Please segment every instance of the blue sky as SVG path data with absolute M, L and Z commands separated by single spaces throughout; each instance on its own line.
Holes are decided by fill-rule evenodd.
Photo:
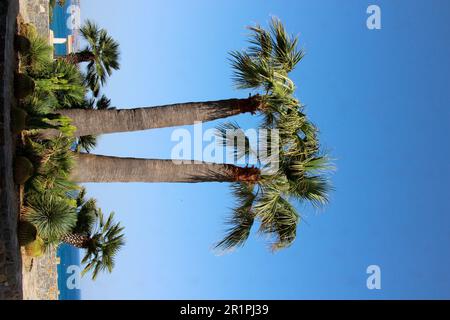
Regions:
M 119 255 L 113 274 L 100 276 L 97 281 L 83 280 L 82 293 L 84 299 L 284 299 L 333 298 L 337 299 L 450 298 L 450 211 L 448 182 L 450 178 L 450 147 L 448 142 L 450 119 L 449 60 L 450 2 L 446 1 L 239 1 L 160 1 L 134 0 L 131 5 L 118 1 L 82 1 L 82 19 L 93 18 L 121 43 L 122 68 L 111 77 L 104 91 L 117 107 L 133 107 L 248 96 L 248 91 L 233 90 L 227 52 L 246 47 L 247 25 L 258 23 L 266 25 L 271 16 L 279 17 L 291 33 L 299 34 L 301 43 L 307 54 L 292 76 L 298 87 L 297 96 L 307 107 L 307 113 L 321 130 L 321 142 L 336 160 L 338 171 L 332 176 L 335 188 L 330 205 L 318 213 L 309 207 L 299 208 L 307 222 L 299 226 L 297 241 L 291 248 L 274 254 L 269 251 L 264 241 L 253 234 L 244 248 L 228 255 L 216 256 L 210 248 L 223 235 L 225 219 L 233 202 L 226 184 L 213 183 L 192 185 L 172 184 L 88 184 L 88 191 L 106 211 L 114 211 L 126 227 L 127 245 Z M 174 143 L 170 140 L 172 128 L 142 132 L 104 135 L 94 153 L 121 156 L 169 158 Z M 371 4 L 380 5 L 382 14 L 382 30 L 366 29 L 366 8 Z M 366 286 L 366 267 L 373 264 L 381 266 L 382 290 L 368 290 Z M 248 127 L 254 125 L 255 119 L 250 116 L 240 116 L 233 119 Z

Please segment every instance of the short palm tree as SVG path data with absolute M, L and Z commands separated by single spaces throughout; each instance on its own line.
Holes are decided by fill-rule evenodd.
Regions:
M 54 100 L 59 109 L 65 108 L 69 108 L 74 105 L 78 105 L 83 101 L 86 91 L 83 83 L 83 79 L 81 74 L 76 66 L 69 64 L 63 60 L 57 60 L 47 65 L 38 75 L 37 74 L 34 78 L 36 85 L 36 90 L 35 95 L 41 100 Z
M 33 224 L 37 228 L 39 236 L 47 241 L 52 242 L 58 241 L 62 237 L 73 229 L 78 218 L 75 208 L 67 198 L 63 198 L 51 191 L 45 191 L 41 193 L 34 193 L 28 196 L 26 208 L 24 210 L 25 219 Z
M 73 154 L 70 150 L 73 141 L 65 137 L 59 136 L 50 140 L 39 141 L 28 135 L 25 139 L 25 152 L 27 156 L 33 163 L 35 167 L 35 174 L 27 182 L 26 189 L 37 193 L 41 193 L 51 189 L 53 194 L 57 194 L 62 197 L 66 197 L 67 192 L 74 189 L 75 185 L 67 180 L 74 164 Z
M 243 89 L 252 89 L 259 93 L 248 98 L 171 104 L 162 106 L 111 110 L 93 110 L 77 109 L 61 110 L 60 113 L 71 118 L 76 129 L 75 136 L 95 135 L 109 133 L 135 131 L 173 126 L 190 125 L 196 122 L 205 122 L 233 116 L 244 113 L 262 114 L 269 120 L 274 117 L 282 102 L 297 104 L 298 102 L 285 92 L 292 92 L 295 88 L 293 83 L 287 76 L 303 58 L 303 51 L 298 48 L 298 39 L 289 35 L 279 20 L 273 19 L 269 30 L 265 30 L 258 26 L 250 28 L 254 34 L 250 40 L 251 46 L 247 51 L 231 53 L 232 66 L 235 72 L 234 79 L 237 87 Z M 55 130 L 44 133 L 49 136 L 58 134 Z M 290 101 L 281 101 L 286 98 Z
M 77 202 L 79 209 L 77 222 L 72 231 L 64 235 L 61 239 L 64 243 L 86 250 L 82 263 L 86 265 L 82 273 L 83 275 L 92 271 L 92 279 L 95 280 L 100 272 L 105 271 L 112 272 L 114 265 L 114 257 L 124 244 L 123 226 L 122 228 L 119 223 L 114 222 L 114 213 L 111 213 L 107 218 L 97 206 L 94 199 L 84 200 L 84 188 L 78 197 Z
M 99 28 L 98 25 L 91 21 L 87 21 L 85 24 L 80 30 L 81 35 L 87 41 L 87 46 L 82 50 L 78 52 L 69 54 L 65 58 L 66 61 L 76 64 L 87 62 L 87 66 L 86 83 L 96 97 L 100 90 L 100 86 L 105 84 L 108 76 L 111 76 L 113 70 L 117 70 L 120 68 L 119 59 L 119 45 L 108 33 L 105 29 Z
M 29 49 L 25 52 L 21 53 L 21 66 L 25 72 L 32 76 L 39 74 L 47 65 L 51 64 L 51 60 L 53 49 L 48 43 L 47 40 L 39 36 L 37 32 L 35 27 L 31 25 L 25 25 L 27 26 L 22 28 L 23 35 L 30 41 L 30 45 Z

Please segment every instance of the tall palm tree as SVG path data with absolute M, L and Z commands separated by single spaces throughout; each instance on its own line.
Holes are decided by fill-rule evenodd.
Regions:
M 124 228 L 118 223 L 114 223 L 114 213 L 112 213 L 106 218 L 100 209 L 96 207 L 95 199 L 90 199 L 84 202 L 84 190 L 82 190 L 76 202 L 80 207 L 76 226 L 72 230 L 72 232 L 68 233 L 61 238 L 63 242 L 81 249 L 87 250 L 84 257 L 81 262 L 86 265 L 82 273 L 83 275 L 88 272 L 92 272 L 92 279 L 95 280 L 101 270 L 111 272 L 114 266 L 114 257 L 124 244 L 124 237 L 123 232 Z
M 328 191 L 331 190 L 327 177 L 321 174 L 332 168 L 328 164 L 328 158 L 313 151 L 305 150 L 294 155 L 293 149 L 289 149 L 290 155 L 283 153 L 281 157 L 279 170 L 273 174 L 264 174 L 264 171 L 256 167 L 241 167 L 229 164 L 196 163 L 178 164 L 171 160 L 166 160 L 122 158 L 89 154 L 79 154 L 75 156 L 77 163 L 71 177 L 75 182 L 159 182 L 182 183 L 217 182 L 231 182 L 238 203 L 230 220 L 231 226 L 225 238 L 217 244 L 217 248 L 224 249 L 230 249 L 243 245 L 248 236 L 255 220 L 260 220 L 261 224 L 260 231 L 265 234 L 271 235 L 273 240 L 272 247 L 275 250 L 287 247 L 295 240 L 298 221 L 300 216 L 289 200 L 293 199 L 302 202 L 309 202 L 316 206 L 320 206 L 328 202 Z
M 105 29 L 99 28 L 99 26 L 93 22 L 88 20 L 80 30 L 81 35 L 88 43 L 84 49 L 78 52 L 69 54 L 64 59 L 74 64 L 78 64 L 84 62 L 88 63 L 87 67 L 86 82 L 89 87 L 95 96 L 97 96 L 100 90 L 100 86 L 106 83 L 107 77 L 111 75 L 113 70 L 117 70 L 120 68 L 119 59 L 119 44 L 109 35 Z
M 246 99 L 230 99 L 214 101 L 182 103 L 152 107 L 129 109 L 105 110 L 83 110 L 77 109 L 61 110 L 60 113 L 71 118 L 73 124 L 77 129 L 75 136 L 95 135 L 109 133 L 135 131 L 150 129 L 194 124 L 196 122 L 205 122 L 228 117 L 243 113 L 262 114 L 269 122 L 275 117 L 288 105 L 297 105 L 298 101 L 292 97 L 295 87 L 288 75 L 303 58 L 303 51 L 298 49 L 298 39 L 288 35 L 285 29 L 279 20 L 273 19 L 269 30 L 265 30 L 258 26 L 250 28 L 254 34 L 250 40 L 251 46 L 247 51 L 231 53 L 231 60 L 234 71 L 234 78 L 236 86 L 241 89 L 253 89 L 260 93 Z M 56 130 L 48 130 L 42 134 L 48 136 L 57 135 Z

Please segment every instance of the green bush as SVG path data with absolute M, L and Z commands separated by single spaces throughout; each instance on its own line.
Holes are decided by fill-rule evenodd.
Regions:
M 43 193 L 37 194 L 33 194 L 28 197 L 28 207 L 26 210 L 25 219 L 35 225 L 38 231 L 38 235 L 44 239 L 51 241 L 56 239 L 60 239 L 71 231 L 75 227 L 77 219 L 77 214 L 76 209 L 73 205 L 67 198 L 63 198 L 48 191 L 44 191 Z
M 27 158 L 22 156 L 18 156 L 15 160 L 14 167 L 14 179 L 17 184 L 23 184 L 33 175 L 34 171 L 34 167 L 30 160 Z
M 46 66 L 52 62 L 53 48 L 52 46 L 48 44 L 47 40 L 41 37 L 34 26 L 30 24 L 21 24 L 21 32 L 22 36 L 27 38 L 30 43 L 28 50 L 21 52 L 21 62 L 24 72 L 25 72 L 32 76 L 40 73 Z
M 15 95 L 17 99 L 22 99 L 32 94 L 33 94 L 36 85 L 33 79 L 25 74 L 20 73 L 16 73 L 14 81 L 14 85 Z
M 13 107 L 11 112 L 12 120 L 12 131 L 17 134 L 24 130 L 25 130 L 27 123 L 28 113 L 24 110 L 21 108 Z
M 21 221 L 19 222 L 18 231 L 18 237 L 19 243 L 21 246 L 25 246 L 36 240 L 37 236 L 37 230 L 35 226 L 31 223 L 27 221 Z

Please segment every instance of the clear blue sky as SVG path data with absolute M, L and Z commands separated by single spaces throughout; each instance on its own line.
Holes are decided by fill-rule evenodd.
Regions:
M 448 185 L 450 178 L 450 91 L 449 85 L 450 63 L 450 1 L 355 1 L 158 1 L 136 0 L 132 2 L 98 0 L 82 2 L 82 19 L 93 18 L 121 43 L 122 69 L 111 77 L 105 92 L 118 108 L 248 96 L 248 92 L 233 90 L 227 51 L 246 47 L 246 26 L 255 23 L 266 24 L 272 15 L 280 17 L 290 32 L 298 33 L 307 55 L 292 76 L 298 87 L 297 96 L 308 106 L 307 113 L 321 129 L 321 140 L 337 160 L 338 169 L 333 178 L 336 190 L 328 207 L 319 213 L 306 207 L 302 212 L 308 222 L 300 226 L 295 244 L 286 250 L 273 255 L 261 239 L 253 235 L 245 247 L 225 256 L 216 256 L 211 250 L 212 244 L 223 236 L 224 222 L 233 203 L 226 184 L 88 184 L 88 191 L 105 210 L 115 211 L 126 228 L 127 245 L 118 256 L 116 268 L 112 275 L 103 275 L 95 282 L 85 279 L 82 286 L 83 298 L 155 299 L 234 298 L 300 299 L 309 298 L 450 298 L 450 197 Z M 170 141 L 171 129 L 103 136 L 95 153 L 122 156 L 169 158 L 174 143 Z M 370 3 L 380 5 L 382 12 L 382 30 L 371 31 L 366 28 L 366 9 Z M 382 273 L 382 290 L 366 289 L 366 267 L 372 264 L 380 265 Z M 255 123 L 251 116 L 241 116 L 235 119 L 248 127 Z

